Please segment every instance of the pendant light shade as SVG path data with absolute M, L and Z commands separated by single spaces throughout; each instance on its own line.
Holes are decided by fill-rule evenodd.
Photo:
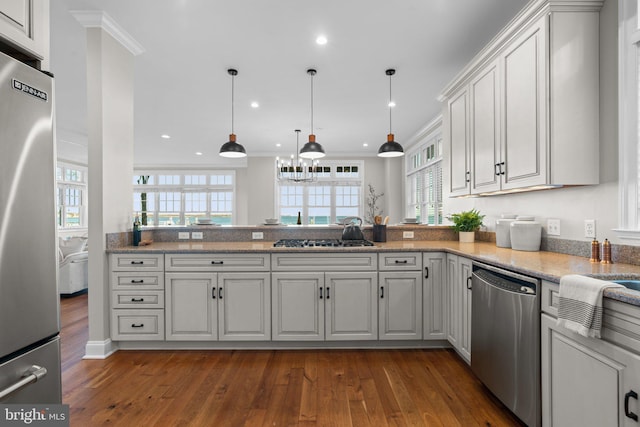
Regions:
M 232 78 L 232 85 L 231 114 L 231 133 L 229 136 L 229 141 L 222 145 L 219 154 L 220 156 L 228 158 L 239 158 L 244 157 L 247 155 L 244 147 L 236 142 L 236 136 L 234 132 L 234 79 L 238 72 L 236 69 L 227 69 L 228 73 Z
M 391 108 L 392 97 L 391 82 L 391 78 L 395 73 L 395 69 L 387 69 L 385 73 L 389 78 L 389 133 L 387 136 L 387 141 L 381 145 L 378 151 L 378 157 L 396 157 L 403 156 L 404 152 L 402 147 L 399 143 L 394 140 L 394 135 L 392 132 L 392 115 Z
M 321 158 L 325 156 L 325 152 L 323 148 L 320 144 L 316 142 L 315 137 L 313 133 L 314 129 L 313 124 L 313 76 L 318 72 L 314 69 L 308 69 L 307 72 L 311 77 L 311 133 L 309 136 L 309 141 L 304 145 L 300 151 L 300 157 L 308 159 L 316 159 Z

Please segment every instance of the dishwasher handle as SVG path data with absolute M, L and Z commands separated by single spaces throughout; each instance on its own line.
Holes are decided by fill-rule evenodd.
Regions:
M 517 280 L 507 280 L 487 270 L 477 269 L 471 274 L 475 279 L 485 283 L 496 288 L 510 292 L 527 295 L 536 296 L 536 288 L 530 285 Z

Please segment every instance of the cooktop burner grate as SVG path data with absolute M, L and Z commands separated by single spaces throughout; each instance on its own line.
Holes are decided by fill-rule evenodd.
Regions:
M 367 240 L 351 240 L 329 239 L 282 239 L 274 242 L 274 247 L 288 247 L 297 248 L 320 247 L 350 247 L 373 246 L 373 243 Z

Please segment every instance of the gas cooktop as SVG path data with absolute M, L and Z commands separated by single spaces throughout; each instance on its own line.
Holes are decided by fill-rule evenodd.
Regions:
M 367 240 L 351 240 L 329 239 L 320 239 L 316 240 L 312 239 L 282 239 L 274 242 L 274 247 L 287 247 L 298 248 L 321 247 L 350 247 L 373 246 L 373 243 Z

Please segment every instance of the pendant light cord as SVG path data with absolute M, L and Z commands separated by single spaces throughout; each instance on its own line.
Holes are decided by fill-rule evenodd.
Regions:
M 232 96 L 231 105 L 231 133 L 234 134 L 234 84 L 235 74 L 231 73 L 232 79 L 232 85 L 231 98 Z
M 314 101 L 313 96 L 314 92 L 313 90 L 314 88 L 313 83 L 313 79 L 315 72 L 311 72 L 313 73 L 310 73 L 311 77 L 311 134 L 315 133 L 314 132 L 313 118 L 314 114 L 313 108 L 314 106 Z
M 389 110 L 389 134 L 393 133 L 392 132 L 392 108 L 391 104 L 392 100 L 392 74 L 389 74 L 389 106 L 388 104 Z

